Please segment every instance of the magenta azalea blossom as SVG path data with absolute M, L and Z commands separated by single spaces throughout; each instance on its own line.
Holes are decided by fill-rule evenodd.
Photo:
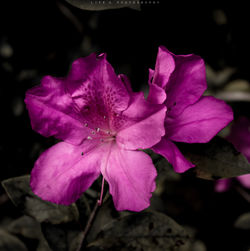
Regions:
M 139 149 L 149 148 L 157 143 L 165 133 L 164 124 L 166 109 L 164 105 L 152 104 L 145 100 L 142 93 L 133 93 L 128 80 L 124 75 L 117 76 L 111 66 L 107 61 L 105 54 L 98 55 L 93 54 L 75 61 L 69 74 L 66 78 L 56 78 L 49 76 L 43 78 L 40 86 L 35 87 L 27 92 L 25 100 L 31 120 L 32 129 L 47 137 L 52 136 L 64 141 L 55 145 L 43 153 L 36 162 L 31 174 L 31 187 L 34 193 L 43 199 L 55 203 L 68 205 L 74 202 L 94 181 L 101 173 L 109 185 L 109 190 L 112 196 L 117 210 L 124 210 L 139 211 L 148 207 L 152 193 L 155 189 L 155 178 L 157 174 L 150 157 Z
M 166 133 L 162 140 L 152 148 L 155 152 L 164 156 L 173 166 L 175 172 L 183 172 L 194 166 L 194 165 L 185 158 L 173 142 L 197 143 L 205 143 L 209 141 L 222 129 L 233 120 L 233 113 L 231 108 L 223 101 L 210 96 L 202 96 L 207 87 L 204 61 L 199 56 L 193 55 L 175 55 L 167 50 L 164 46 L 159 47 L 155 66 L 155 70 L 149 70 L 149 82 L 150 88 L 148 101 L 157 104 L 165 104 L 167 108 L 167 114 L 165 120 L 165 127 Z
M 250 119 L 249 119 L 245 117 L 240 117 L 233 123 L 228 139 L 235 147 L 238 151 L 242 153 L 247 159 L 250 164 Z M 228 190 L 230 188 L 232 179 L 231 178 L 229 179 L 224 179 L 216 181 L 215 188 L 216 192 L 224 192 Z M 245 174 L 247 175 L 242 175 L 235 178 L 245 187 L 245 188 L 250 189 L 250 174 Z

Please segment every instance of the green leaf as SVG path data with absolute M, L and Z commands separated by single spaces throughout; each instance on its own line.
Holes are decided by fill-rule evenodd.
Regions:
M 50 247 L 53 251 L 76 251 L 80 245 L 82 240 L 83 233 L 79 228 L 79 226 L 71 223 L 62 224 L 58 225 L 54 225 L 49 223 L 42 223 L 41 225 L 44 236 L 48 243 Z
M 36 251 L 54 251 L 52 250 L 51 249 L 48 245 L 47 241 L 44 239 L 44 240 L 39 242 L 37 247 Z
M 8 250 L 12 251 L 10 250 L 16 251 L 14 250 L 23 251 L 28 251 L 28 250 L 24 244 L 16 237 L 1 229 L 0 230 L 0 250 Z
M 98 10 L 117 9 L 127 7 L 138 10 L 140 10 L 140 3 L 139 5 L 138 1 L 126 1 L 108 0 L 101 1 L 93 0 L 66 0 L 67 2 L 76 7 L 85 10 L 94 10 L 94 11 Z
M 38 246 L 36 251 L 51 251 L 46 240 L 45 240 L 41 230 L 41 226 L 39 222 L 36 221 L 36 220 L 29 216 L 24 215 L 17 219 L 11 222 L 6 228 L 9 233 L 31 239 L 36 239 L 39 241 Z
M 204 144 L 178 144 L 178 146 L 182 152 L 196 167 L 192 169 L 196 174 L 200 178 L 212 180 L 216 180 L 222 178 L 229 178 L 238 176 L 250 173 L 250 165 L 247 160 L 242 154 L 235 150 L 234 146 L 226 140 L 220 137 L 216 137 L 208 143 Z
M 234 226 L 237 228 L 245 230 L 249 230 L 250 228 L 250 212 L 246 213 L 245 213 L 239 216 L 237 220 L 235 222 Z
M 102 230 L 98 236 L 97 240 L 89 244 L 88 247 L 97 247 L 110 250 L 142 250 L 147 251 L 151 250 L 158 251 L 164 250 L 166 251 L 182 245 L 190 238 L 184 229 L 172 219 L 164 214 L 153 211 L 147 211 L 149 212 L 144 212 L 132 214 L 125 216 L 115 220 L 104 226 Z
M 2 181 L 2 184 L 13 204 L 23 211 L 27 215 L 31 216 L 39 222 L 49 222 L 53 224 L 65 223 L 72 221 L 77 221 L 79 216 L 78 210 L 75 204 L 68 206 L 59 205 L 45 201 L 36 196 L 31 190 L 29 183 L 30 177 L 27 175 L 23 176 L 17 177 Z
M 142 151 L 144 152 L 150 156 L 157 170 L 158 175 L 157 176 L 157 180 L 163 181 L 167 180 L 168 181 L 175 181 L 180 180 L 180 174 L 176 173 L 173 169 L 170 163 L 162 156 L 156 153 L 149 149 L 144 150 Z
M 103 226 L 107 224 L 116 218 L 120 217 L 120 215 L 118 211 L 114 208 L 114 204 L 111 196 L 107 193 L 101 206 L 97 211 L 95 218 L 88 233 L 86 237 L 86 241 L 89 243 L 95 240 L 100 232 L 101 230 L 100 226 Z M 106 198 L 106 202 L 105 200 Z
M 13 221 L 9 224 L 7 228 L 8 232 L 15 234 L 21 235 L 27 238 L 34 239 L 40 239 L 42 235 L 40 224 L 36 220 L 29 216 L 24 215 L 24 216 L 21 217 Z

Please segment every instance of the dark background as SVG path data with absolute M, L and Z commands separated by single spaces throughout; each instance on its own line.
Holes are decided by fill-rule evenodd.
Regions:
M 188 1 L 184 4 L 180 2 L 176 5 L 161 0 L 160 4 L 142 5 L 140 11 L 133 10 L 128 8 L 102 11 L 89 11 L 77 9 L 64 1 L 38 0 L 34 1 L 1 1 L 0 6 L 0 116 L 1 120 L 0 151 L 1 166 L 0 171 L 1 180 L 25 174 L 29 174 L 35 161 L 43 150 L 54 144 L 54 139 L 47 139 L 32 131 L 27 111 L 23 102 L 26 90 L 38 84 L 43 75 L 62 76 L 66 75 L 73 60 L 79 57 L 88 55 L 92 52 L 106 52 L 109 60 L 117 72 L 127 74 L 131 80 L 133 89 L 137 91 L 145 88 L 148 76 L 148 67 L 153 68 L 159 45 L 163 45 L 176 54 L 183 54 L 194 53 L 200 55 L 213 70 L 218 73 L 229 67 L 236 70 L 229 76 L 227 81 L 238 79 L 250 80 L 249 59 L 250 54 L 249 21 L 249 8 L 240 4 L 212 5 L 207 1 L 199 5 L 192 4 Z M 214 194 L 213 189 L 213 183 L 183 175 L 179 190 L 173 195 L 166 195 L 166 199 L 170 205 L 166 212 L 181 224 L 191 225 L 197 229 L 197 236 L 205 243 L 207 250 L 247 250 L 250 245 L 249 231 L 235 229 L 232 224 L 240 214 L 249 211 L 249 203 L 234 190 L 223 194 Z M 0 222 L 6 217 L 18 217 L 18 213 L 10 201 L 4 199 L 4 190 L 0 188 L 2 199 L 0 206 L 1 217 Z M 240 102 L 234 108 L 236 116 L 248 113 L 249 104 L 245 109 Z

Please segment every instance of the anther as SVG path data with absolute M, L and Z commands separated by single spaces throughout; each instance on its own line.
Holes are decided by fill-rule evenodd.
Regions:
M 96 132 L 99 132 L 100 130 L 100 128 L 96 128 Z
M 87 139 L 90 140 L 93 138 L 90 136 L 88 136 Z
M 106 116 L 104 114 L 103 118 L 106 119 Z
M 86 123 L 83 125 L 86 127 L 89 125 Z
M 106 53 L 102 53 L 98 55 L 97 54 L 96 59 L 101 59 L 105 54 Z

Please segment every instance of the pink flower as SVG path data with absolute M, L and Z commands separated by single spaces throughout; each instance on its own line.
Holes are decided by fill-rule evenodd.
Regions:
M 133 93 L 127 78 L 123 74 L 117 77 L 111 65 L 107 62 L 105 54 L 98 55 L 93 54 L 75 61 L 69 74 L 66 78 L 56 78 L 49 76 L 43 78 L 40 85 L 27 91 L 25 101 L 30 115 L 32 128 L 46 137 L 53 136 L 64 141 L 53 146 L 42 154 L 36 162 L 31 174 L 31 187 L 34 193 L 43 199 L 55 203 L 68 205 L 74 202 L 94 181 L 101 173 L 109 185 L 109 190 L 113 197 L 114 203 L 117 210 L 125 210 L 140 211 L 149 206 L 151 194 L 155 189 L 155 178 L 157 174 L 150 157 L 138 149 L 149 148 L 158 142 L 164 134 L 164 120 L 166 112 L 164 105 L 152 104 L 146 101 L 142 93 Z
M 229 133 L 228 139 L 235 147 L 238 151 L 242 153 L 247 159 L 249 163 L 250 161 L 250 121 L 248 118 L 244 117 L 239 117 L 233 124 L 231 128 L 230 135 Z M 227 191 L 230 187 L 231 185 L 232 179 L 223 179 L 221 180 L 217 180 L 215 186 L 215 190 L 218 192 L 223 192 Z M 247 175 L 242 175 L 235 178 L 245 187 L 245 188 L 250 189 L 250 174 L 245 174 Z
M 165 47 L 161 46 L 158 51 L 155 68 L 155 70 L 149 69 L 149 82 L 150 88 L 148 101 L 157 104 L 165 104 L 167 108 L 167 114 L 165 120 L 165 127 L 166 133 L 162 140 L 152 148 L 155 152 L 164 156 L 173 166 L 176 172 L 183 172 L 194 166 L 194 165 L 185 158 L 173 142 L 197 143 L 205 143 L 209 141 L 222 129 L 233 120 L 233 113 L 231 109 L 225 102 L 210 96 L 202 96 L 207 87 L 204 61 L 199 56 L 193 55 L 175 55 L 167 50 Z

